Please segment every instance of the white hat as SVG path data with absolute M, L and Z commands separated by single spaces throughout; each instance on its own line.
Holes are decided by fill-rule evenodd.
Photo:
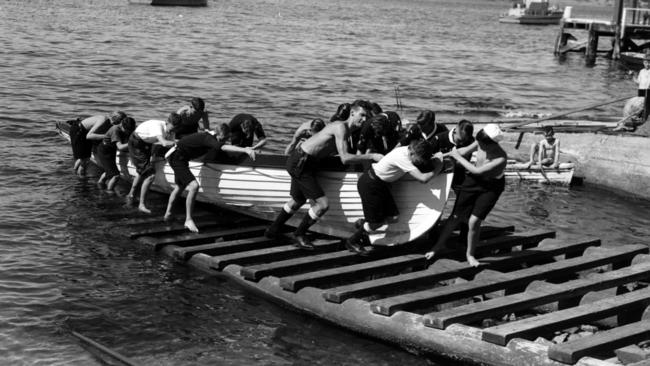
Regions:
M 487 124 L 483 129 L 484 133 L 492 140 L 496 142 L 498 142 L 503 139 L 503 134 L 501 130 L 497 124 Z

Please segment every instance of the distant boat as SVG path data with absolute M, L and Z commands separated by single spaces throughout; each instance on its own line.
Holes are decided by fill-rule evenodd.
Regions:
M 196 7 L 207 6 L 207 0 L 152 0 L 150 5 L 161 6 L 191 6 Z
M 513 7 L 507 13 L 500 17 L 499 22 L 506 23 L 514 23 L 534 25 L 538 25 L 559 24 L 559 21 L 563 18 L 564 10 L 554 6 L 549 6 L 548 0 L 527 0 L 523 1 L 517 1 L 513 3 Z
M 620 61 L 624 63 L 633 68 L 643 68 L 643 64 L 645 53 L 643 52 L 620 52 Z

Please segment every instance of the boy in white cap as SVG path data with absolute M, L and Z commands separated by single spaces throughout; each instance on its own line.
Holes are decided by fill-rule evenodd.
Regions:
M 507 154 L 498 143 L 503 137 L 502 132 L 497 124 L 489 124 L 477 133 L 475 142 L 464 148 L 452 150 L 449 155 L 453 158 L 468 171 L 468 173 L 459 189 L 454 210 L 448 219 L 433 249 L 425 254 L 426 259 L 434 258 L 436 252 L 442 248 L 459 222 L 467 222 L 469 227 L 467 239 L 467 246 L 466 257 L 470 265 L 475 267 L 480 264 L 473 255 L 480 236 L 480 225 L 494 206 L 504 189 L 505 185 L 504 170 L 507 163 Z M 476 166 L 467 160 L 464 156 L 476 150 Z

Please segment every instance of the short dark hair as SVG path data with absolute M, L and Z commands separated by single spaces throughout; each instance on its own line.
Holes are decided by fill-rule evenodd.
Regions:
M 120 122 L 127 117 L 126 113 L 122 111 L 118 110 L 119 111 L 114 111 L 110 116 L 111 123 L 112 125 L 116 125 L 120 124 Z
M 351 108 L 351 104 L 347 103 L 343 103 L 338 106 L 336 113 L 330 118 L 330 122 L 339 121 L 344 121 L 348 119 L 350 114 Z
M 367 111 L 371 111 L 372 110 L 372 106 L 370 102 L 366 100 L 357 99 L 359 100 L 355 100 L 352 104 L 352 107 L 359 106 L 363 108 Z
M 205 103 L 203 99 L 198 97 L 195 97 L 191 99 L 191 104 L 193 108 L 197 110 L 202 111 L 205 109 Z
M 425 165 L 433 156 L 433 147 L 428 141 L 424 140 L 417 140 L 410 143 L 408 149 L 411 153 L 411 160 L 414 165 L 419 166 Z
M 370 102 L 371 111 L 373 115 L 377 115 L 383 113 L 383 110 L 380 105 L 374 102 L 372 102 L 371 104 Z
M 545 126 L 543 129 L 545 136 L 552 135 L 550 136 L 554 135 L 554 131 L 552 126 Z
M 167 120 L 173 127 L 174 128 L 176 128 L 180 126 L 182 122 L 181 116 L 177 113 L 175 112 L 171 112 L 168 117 Z
M 231 131 L 230 126 L 226 123 L 221 123 L 223 124 L 219 124 L 215 129 L 215 132 L 219 132 L 224 135 L 228 135 Z
M 310 128 L 313 133 L 318 132 L 322 130 L 325 126 L 325 122 L 321 119 L 319 118 L 315 118 L 317 119 L 312 120 L 310 124 Z
M 456 127 L 461 137 L 461 142 L 459 147 L 463 147 L 468 145 L 472 142 L 473 138 L 473 125 L 471 121 L 463 119 L 463 120 L 459 121 L 457 127 Z
M 430 110 L 425 110 L 421 111 L 416 120 L 417 125 L 421 125 L 430 123 L 434 123 L 436 118 L 434 112 Z
M 122 128 L 127 132 L 130 133 L 134 131 L 136 126 L 136 123 L 134 119 L 130 117 L 127 117 L 123 119 L 121 123 Z
M 379 115 L 375 115 L 368 121 L 370 126 L 376 135 L 381 136 L 387 136 L 389 129 L 389 122 L 387 116 L 382 114 L 377 114 Z

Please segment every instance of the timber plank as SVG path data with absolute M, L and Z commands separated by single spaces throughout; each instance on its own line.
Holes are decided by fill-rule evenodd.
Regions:
M 635 311 L 642 312 L 650 303 L 650 287 L 640 290 L 631 292 L 621 295 L 608 298 L 591 303 L 533 317 L 507 323 L 484 329 L 482 335 L 484 341 L 504 346 L 513 338 L 520 338 L 529 339 L 539 336 L 544 336 L 554 331 L 580 325 L 628 311 Z
M 328 302 L 340 303 L 350 298 L 381 294 L 398 289 L 413 287 L 428 283 L 432 283 L 457 277 L 469 277 L 484 269 L 497 269 L 514 264 L 522 264 L 532 260 L 536 261 L 555 257 L 559 255 L 584 251 L 587 247 L 600 245 L 600 240 L 586 239 L 580 241 L 560 243 L 551 247 L 538 248 L 509 253 L 497 256 L 480 258 L 481 264 L 475 268 L 456 262 L 455 266 L 436 269 L 436 261 L 428 270 L 403 274 L 391 277 L 381 278 L 337 287 L 326 290 L 323 295 Z
M 608 264 L 629 260 L 636 255 L 647 253 L 648 247 L 641 245 L 627 245 L 589 256 L 574 258 L 552 263 L 530 267 L 525 269 L 474 280 L 463 284 L 453 285 L 415 292 L 382 299 L 371 303 L 371 310 L 377 314 L 389 316 L 399 310 L 410 310 L 451 301 L 505 289 L 524 286 L 535 280 L 540 280 L 569 275 L 575 272 Z
M 203 253 L 211 256 L 220 255 L 265 248 L 277 245 L 277 239 L 270 239 L 263 236 L 249 238 L 232 240 L 231 240 L 193 246 L 176 248 L 173 252 L 173 257 L 178 260 L 186 261 L 192 256 L 198 253 Z M 289 240 L 286 236 L 283 240 Z
M 602 331 L 590 336 L 559 344 L 552 345 L 548 351 L 548 357 L 552 360 L 567 363 L 574 364 L 581 358 L 595 352 L 601 353 L 612 351 L 618 348 L 632 344 L 650 338 L 650 319 L 648 319 L 604 331 Z
M 596 275 L 592 278 L 575 280 L 560 284 L 549 284 L 549 289 L 530 291 L 492 299 L 483 302 L 465 305 L 451 309 L 427 314 L 423 318 L 425 325 L 433 328 L 444 329 L 454 323 L 467 323 L 487 318 L 499 317 L 509 313 L 541 305 L 578 297 L 592 291 L 598 291 L 649 278 L 650 274 L 650 263 L 641 263 L 636 265 Z
M 150 245 L 155 251 L 166 245 L 184 246 L 198 244 L 203 244 L 211 242 L 218 238 L 248 237 L 262 234 L 268 225 L 255 225 L 257 226 L 243 227 L 205 232 L 184 234 L 160 239 L 143 237 L 139 239 L 146 244 Z
M 331 265 L 340 265 L 352 263 L 365 262 L 375 259 L 367 256 L 365 257 L 360 256 L 347 250 L 342 251 L 314 255 L 307 257 L 289 259 L 281 261 L 250 266 L 242 268 L 241 275 L 248 280 L 257 281 L 266 276 L 273 275 L 279 277 L 297 273 L 311 271 L 315 268 Z
M 146 229 L 139 228 L 135 229 L 128 234 L 129 239 L 135 239 L 144 236 L 156 236 L 169 235 L 183 233 L 187 233 L 188 229 L 184 227 L 184 222 L 173 222 Z M 236 226 L 253 225 L 260 222 L 256 220 L 246 219 L 227 219 L 215 217 L 205 217 L 200 219 L 195 219 L 195 223 L 199 229 L 203 230 L 210 228 L 229 226 L 238 225 Z
M 283 245 L 281 246 L 240 252 L 217 256 L 213 257 L 211 267 L 212 269 L 221 270 L 231 264 L 246 265 L 256 263 L 265 263 L 313 254 L 313 252 L 302 249 L 292 245 Z M 330 240 L 318 239 L 313 241 L 314 246 L 320 251 L 329 251 L 338 249 L 340 246 L 340 240 Z
M 371 275 L 386 270 L 393 270 L 407 268 L 423 268 L 426 264 L 426 260 L 422 254 L 409 254 L 401 256 L 382 259 L 364 263 L 328 269 L 281 278 L 280 285 L 285 290 L 296 292 L 302 288 L 309 286 L 315 287 L 332 281 L 349 280 L 357 279 L 367 275 Z

